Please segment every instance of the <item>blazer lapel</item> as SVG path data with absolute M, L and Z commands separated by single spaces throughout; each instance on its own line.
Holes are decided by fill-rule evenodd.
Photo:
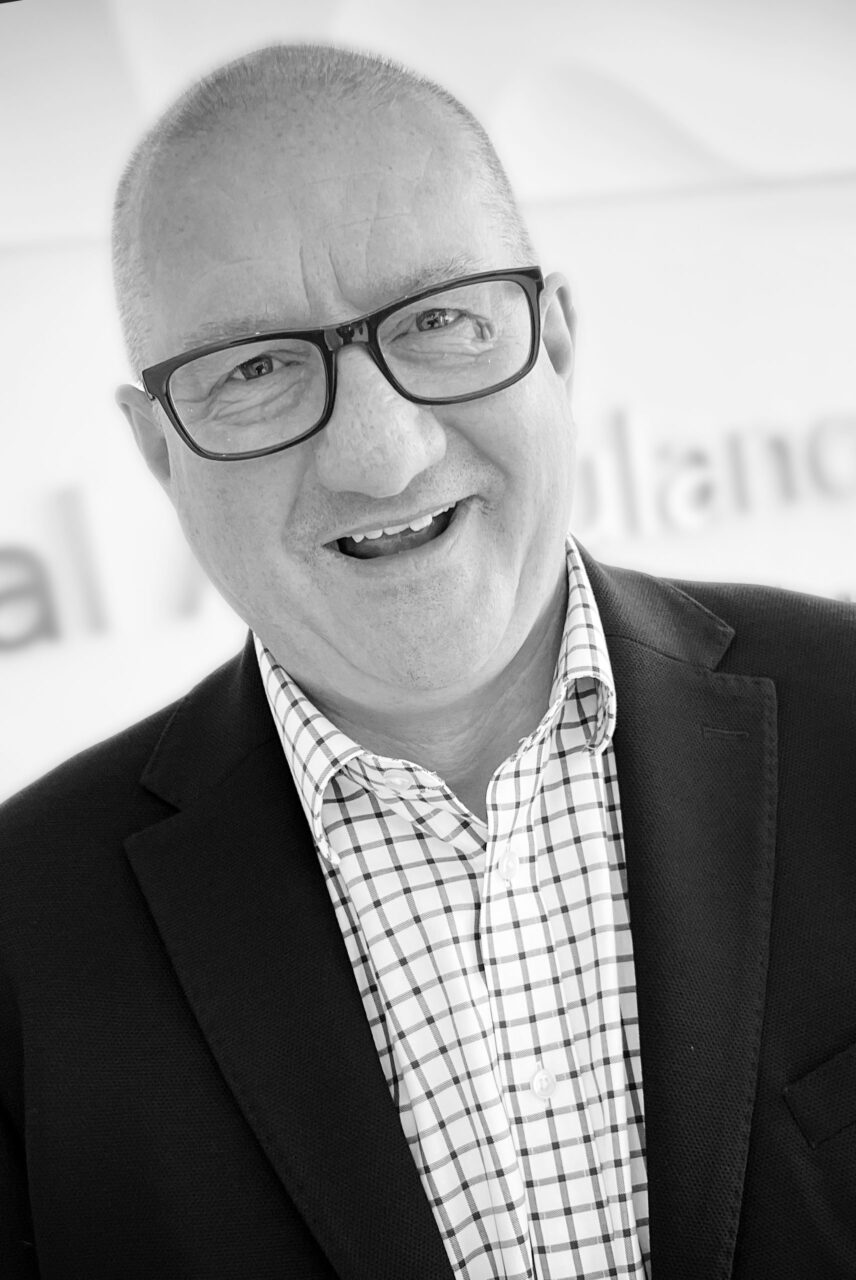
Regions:
M 180 810 L 125 842 L 126 852 L 189 1003 L 240 1109 L 299 1210 L 342 1280 L 449 1280 L 452 1270 L 381 1070 L 360 996 L 300 803 L 270 717 L 249 636 L 243 654 L 211 676 L 185 699 L 164 734 L 142 780 Z
M 653 1275 L 658 1280 L 723 1280 L 731 1274 L 754 1099 L 765 989 L 772 891 L 776 801 L 776 690 L 769 679 L 716 672 L 734 631 L 688 596 L 662 581 L 623 571 L 606 570 L 584 556 L 604 625 L 616 685 L 618 714 L 615 743 L 627 867 L 640 1027 Z

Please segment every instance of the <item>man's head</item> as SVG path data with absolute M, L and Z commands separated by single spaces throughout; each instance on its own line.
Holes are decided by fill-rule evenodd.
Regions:
M 328 425 L 299 445 L 259 458 L 220 462 L 195 455 L 140 388 L 126 385 L 117 394 L 148 464 L 174 504 L 188 541 L 216 587 L 308 692 L 406 710 L 441 705 L 502 672 L 555 597 L 569 515 L 573 468 L 573 436 L 569 404 L 573 320 L 565 282 L 551 275 L 541 298 L 542 347 L 531 374 L 496 394 L 458 404 L 418 405 L 399 396 L 359 344 L 339 351 L 336 401 Z M 126 338 L 136 372 L 197 345 L 266 331 L 340 324 L 426 286 L 471 273 L 532 265 L 532 248 L 498 161 L 476 121 L 444 91 L 379 59 L 318 47 L 280 46 L 238 60 L 190 90 L 142 141 L 119 188 L 114 225 L 116 277 Z M 460 504 L 448 533 L 417 551 L 362 561 L 342 553 L 337 540 L 350 530 L 383 528 L 451 503 Z

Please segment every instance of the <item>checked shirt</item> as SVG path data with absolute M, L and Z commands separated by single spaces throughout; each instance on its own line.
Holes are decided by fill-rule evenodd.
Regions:
M 255 649 L 266 694 L 309 826 L 392 1098 L 455 1275 L 466 1280 L 601 1280 L 650 1275 L 642 1086 L 635 985 L 617 777 L 612 742 L 616 719 L 615 689 L 597 608 L 575 543 L 567 537 L 568 605 L 548 709 L 538 727 L 495 771 L 487 790 L 487 823 L 475 816 L 434 773 L 409 760 L 374 755 L 337 728 L 313 705 L 256 636 Z

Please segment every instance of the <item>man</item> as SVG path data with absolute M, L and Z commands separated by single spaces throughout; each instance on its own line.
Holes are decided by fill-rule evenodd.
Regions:
M 138 384 L 117 393 L 136 440 L 209 577 L 250 628 L 245 649 L 178 702 L 57 768 L 0 809 L 4 1277 L 334 1277 L 367 1280 L 467 1277 L 841 1278 L 856 1275 L 855 618 L 847 606 L 765 589 L 672 583 L 598 565 L 568 536 L 575 464 L 570 400 L 574 323 L 566 281 L 540 271 L 500 165 L 479 125 L 444 91 L 379 60 L 323 48 L 275 47 L 229 65 L 189 91 L 140 146 L 119 188 L 115 226 L 117 289 Z

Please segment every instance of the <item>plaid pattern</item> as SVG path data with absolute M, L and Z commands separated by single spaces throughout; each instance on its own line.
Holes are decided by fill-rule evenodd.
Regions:
M 303 694 L 258 638 L 254 641 L 263 683 L 311 830 L 392 1097 L 456 1276 L 471 1280 L 561 1280 L 650 1275 L 642 1086 L 634 974 L 617 780 L 612 742 L 616 716 L 614 683 L 596 605 L 573 539 L 566 544 L 569 592 L 565 627 L 548 710 L 539 726 L 497 770 L 488 786 L 486 826 L 434 775 L 411 761 L 375 756 L 333 726 Z

